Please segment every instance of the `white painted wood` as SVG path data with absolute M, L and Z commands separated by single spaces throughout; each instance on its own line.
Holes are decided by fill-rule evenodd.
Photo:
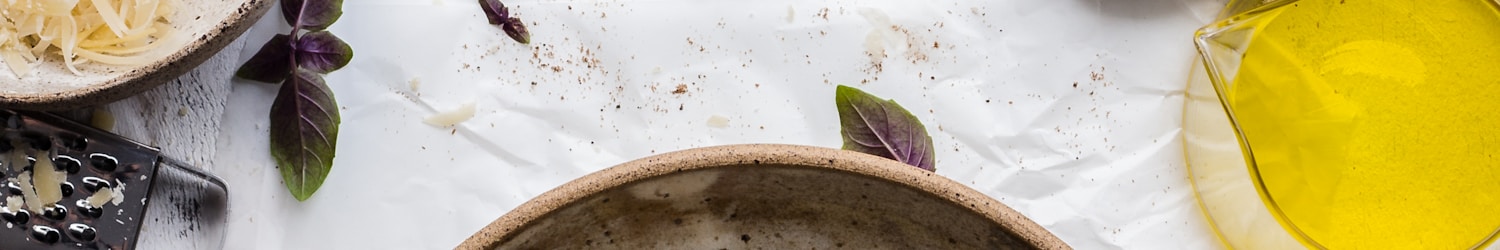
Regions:
M 164 154 L 202 168 L 213 157 L 219 125 L 231 86 L 231 79 L 244 43 L 241 39 L 233 42 L 196 69 L 187 73 L 176 80 L 135 96 L 101 107 L 115 117 L 114 132 L 128 138 L 160 148 Z
M 185 163 L 213 172 L 212 167 L 207 164 L 214 157 L 221 119 L 231 87 L 233 73 L 244 45 L 244 38 L 233 42 L 197 68 L 175 80 L 139 95 L 100 107 L 112 115 L 116 121 L 112 130 L 118 134 L 136 141 L 159 148 L 165 156 L 177 159 Z M 213 249 L 222 248 L 224 225 L 205 224 L 196 218 L 184 218 L 163 209 L 148 209 L 138 243 L 138 249 Z M 193 222 L 192 230 L 184 230 Z M 181 192 L 190 190 L 167 190 Z

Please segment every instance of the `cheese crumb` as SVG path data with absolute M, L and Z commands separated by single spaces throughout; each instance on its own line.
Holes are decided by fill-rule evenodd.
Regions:
M 33 167 L 32 178 L 34 188 L 39 200 L 32 200 L 43 205 L 49 205 L 57 202 L 62 199 L 61 188 L 61 184 L 64 174 L 58 172 L 51 160 L 44 155 L 39 155 Z
M 789 5 L 787 7 L 787 11 L 786 22 L 789 23 L 794 23 L 795 21 L 795 9 L 793 6 Z
M 117 181 L 115 182 L 119 183 L 117 187 L 111 189 L 111 203 L 118 206 L 121 202 L 122 203 L 125 197 L 123 193 L 126 187 L 125 183 Z
M 39 214 L 42 210 L 41 202 L 35 202 L 40 200 L 38 197 L 36 192 L 33 188 L 32 175 L 28 172 L 24 172 L 18 176 L 18 181 L 17 181 L 22 189 L 23 196 L 26 201 L 32 201 L 30 202 L 24 202 L 24 204 L 28 210 Z
M 92 206 L 102 208 L 105 203 L 111 201 L 113 197 L 113 189 L 109 188 L 103 188 L 93 194 L 87 198 L 87 202 Z
M 476 113 L 475 103 L 471 101 L 456 109 L 440 113 L 427 117 L 424 121 L 426 124 L 439 127 L 444 127 L 453 126 L 464 121 L 471 119 Z
M 112 114 L 106 110 L 102 108 L 96 108 L 93 113 L 93 117 L 90 123 L 93 127 L 103 130 L 113 132 L 114 130 L 115 120 Z
M 707 125 L 714 128 L 724 128 L 728 127 L 729 123 L 729 119 L 725 117 L 717 115 L 712 115 L 707 121 Z
M 869 33 L 866 38 L 865 44 L 866 53 L 872 63 L 880 63 L 886 55 L 884 44 L 884 38 L 881 31 L 875 30 Z
M 9 211 L 16 211 L 22 208 L 24 201 L 22 197 L 16 196 L 10 196 L 5 198 L 7 202 L 5 208 Z

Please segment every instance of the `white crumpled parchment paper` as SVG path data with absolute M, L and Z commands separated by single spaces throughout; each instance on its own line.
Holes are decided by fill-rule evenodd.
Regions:
M 308 201 L 298 202 L 287 193 L 267 149 L 267 113 L 277 87 L 237 79 L 222 122 L 216 159 L 208 167 L 230 185 L 232 209 L 227 247 L 234 249 L 449 249 L 489 222 L 536 195 L 582 175 L 640 157 L 693 147 L 745 143 L 781 143 L 840 147 L 833 93 L 836 84 L 852 85 L 903 104 L 928 126 L 937 148 L 937 173 L 986 193 L 1025 214 L 1078 249 L 1208 249 L 1220 247 L 1193 198 L 1182 156 L 1181 125 L 1184 86 L 1196 52 L 1189 41 L 1193 30 L 1212 20 L 1222 1 L 1162 0 L 867 1 L 505 1 L 514 15 L 526 21 L 533 34 L 531 46 L 513 43 L 498 27 L 487 24 L 476 1 L 345 0 L 344 15 L 330 30 L 356 48 L 352 64 L 327 76 L 343 113 L 334 168 L 320 190 Z M 241 60 L 248 59 L 273 33 L 286 31 L 281 17 L 273 11 L 248 33 Z M 451 128 L 423 124 L 425 117 L 474 102 L 478 115 Z

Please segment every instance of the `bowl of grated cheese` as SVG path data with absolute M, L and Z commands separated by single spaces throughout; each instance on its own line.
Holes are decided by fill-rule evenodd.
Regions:
M 112 102 L 150 89 L 175 79 L 211 57 L 245 31 L 270 8 L 272 0 L 0 0 L 0 107 L 39 110 L 64 110 Z

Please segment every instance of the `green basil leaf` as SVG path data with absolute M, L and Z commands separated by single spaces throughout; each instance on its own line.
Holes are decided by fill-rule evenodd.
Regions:
M 276 160 L 285 184 L 294 197 L 300 201 L 308 199 L 321 185 L 331 169 L 333 163 L 340 120 L 337 106 L 333 94 L 319 74 L 305 69 L 299 69 L 281 85 L 270 111 L 270 148 L 272 156 Z
M 288 35 L 278 34 L 267 41 L 253 57 L 247 61 L 236 71 L 235 75 L 240 78 L 269 83 L 276 83 L 281 82 L 291 74 L 292 64 L 290 57 L 291 53 L 291 44 Z
M 875 155 L 899 161 L 929 171 L 935 171 L 934 150 L 931 138 L 921 123 L 916 117 L 892 100 L 884 100 L 855 88 L 839 85 L 836 91 L 836 103 L 841 123 L 841 135 L 844 141 L 843 149 Z
M 354 53 L 352 48 L 346 43 L 328 31 L 318 31 L 305 34 L 298 40 L 295 47 L 298 66 L 319 73 L 328 73 L 346 66 L 352 59 Z
M 323 30 L 338 20 L 343 13 L 341 8 L 343 0 L 281 0 L 281 9 L 283 17 L 290 26 L 297 27 L 311 31 L 316 31 Z

